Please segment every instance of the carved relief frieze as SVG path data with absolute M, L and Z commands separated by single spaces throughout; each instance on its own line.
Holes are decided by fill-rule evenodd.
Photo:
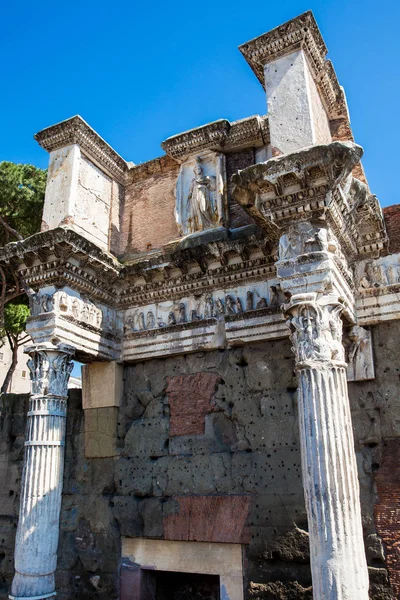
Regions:
M 99 304 L 94 302 L 86 296 L 80 295 L 74 290 L 66 287 L 59 289 L 48 287 L 42 289 L 30 299 L 31 314 L 27 322 L 27 331 L 36 343 L 44 343 L 49 339 L 56 339 L 65 344 L 73 346 L 80 352 L 94 357 L 113 360 L 118 356 L 122 335 L 122 322 L 115 309 L 104 304 Z
M 357 263 L 355 267 L 357 284 L 359 292 L 363 294 L 363 293 L 374 288 L 385 288 L 389 286 L 393 286 L 400 283 L 400 254 L 391 255 L 374 260 L 364 261 Z
M 400 254 L 393 254 L 374 260 L 366 260 L 355 263 L 354 269 L 357 292 L 356 302 L 357 306 L 358 323 L 363 326 L 368 325 L 372 325 L 382 321 L 388 321 L 400 318 L 399 304 L 400 280 Z
M 281 261 L 296 258 L 303 254 L 318 252 L 329 252 L 335 254 L 340 252 L 339 244 L 332 232 L 327 228 L 314 225 L 306 221 L 301 221 L 290 225 L 287 232 L 280 238 L 279 247 L 279 260 Z
M 31 297 L 30 307 L 31 317 L 36 317 L 44 313 L 55 312 L 58 316 L 65 317 L 70 317 L 83 324 L 90 325 L 98 329 L 104 328 L 112 331 L 115 326 L 115 312 L 97 306 L 88 299 L 69 294 L 65 291 L 58 291 L 51 294 L 41 290 L 40 292 Z
M 220 290 L 210 293 L 197 294 L 174 301 L 167 301 L 159 302 L 139 308 L 127 309 L 124 315 L 124 335 L 136 334 L 151 330 L 162 330 L 163 335 L 167 329 L 184 325 L 188 327 L 199 322 L 222 319 L 230 320 L 237 318 L 245 318 L 248 313 L 255 313 L 264 309 L 278 310 L 286 300 L 279 283 L 271 284 L 261 282 L 248 289 L 243 286 L 227 292 Z

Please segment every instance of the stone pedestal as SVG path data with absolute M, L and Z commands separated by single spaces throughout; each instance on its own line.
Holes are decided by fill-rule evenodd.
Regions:
M 346 379 L 346 367 L 342 342 L 341 304 L 334 298 L 324 295 L 319 301 L 315 293 L 293 295 L 290 304 L 285 307 L 292 333 L 291 337 L 299 379 L 299 412 L 303 481 L 309 526 L 313 595 L 316 600 L 368 600 L 368 574 L 364 548 L 359 495 L 359 487 Z
M 40 344 L 26 349 L 31 357 L 28 363 L 32 384 L 27 423 L 19 518 L 15 549 L 15 574 L 12 585 L 10 598 L 16 600 L 34 599 L 39 600 L 56 595 L 55 591 L 54 574 L 56 568 L 64 458 L 65 431 L 68 381 L 73 365 L 70 359 L 75 349 L 65 345 Z

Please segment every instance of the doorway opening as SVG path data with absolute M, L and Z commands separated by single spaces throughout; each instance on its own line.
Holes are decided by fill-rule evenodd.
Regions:
M 218 575 L 165 571 L 148 570 L 142 569 L 142 597 L 150 600 L 186 600 L 189 598 L 192 600 L 220 600 L 220 579 Z
M 243 585 L 242 552 L 242 544 L 228 543 L 159 540 L 123 537 L 120 576 L 120 600 L 244 600 Z

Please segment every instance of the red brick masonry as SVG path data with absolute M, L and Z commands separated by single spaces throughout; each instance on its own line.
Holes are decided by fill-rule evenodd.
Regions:
M 196 496 L 174 497 L 179 506 L 179 513 L 165 517 L 163 521 L 164 533 L 164 539 L 168 540 L 231 543 L 249 543 L 249 536 L 245 527 L 251 499 L 249 496 Z
M 192 375 L 183 375 L 167 378 L 167 392 L 170 408 L 170 436 L 197 435 L 204 434 L 205 426 L 205 415 L 215 410 L 212 400 L 220 377 L 217 373 L 200 372 Z
M 386 556 L 389 575 L 395 598 L 400 598 L 400 465 L 400 439 L 392 439 L 384 441 L 382 462 L 380 468 L 376 473 L 375 480 L 379 497 L 378 502 L 375 507 L 375 520 L 377 531 L 385 544 L 387 556 Z
M 384 218 L 385 218 L 386 227 L 389 239 L 389 249 L 391 253 L 400 253 L 400 204 L 387 207 L 383 209 Z

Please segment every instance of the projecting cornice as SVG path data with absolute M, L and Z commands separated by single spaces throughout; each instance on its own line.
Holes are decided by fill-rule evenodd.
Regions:
M 219 120 L 191 130 L 173 136 L 164 141 L 161 145 L 166 154 L 177 160 L 182 160 L 189 156 L 208 150 L 213 151 L 230 151 L 253 146 L 259 147 L 269 143 L 269 138 L 268 117 L 256 115 L 230 123 L 226 118 Z
M 265 88 L 264 71 L 264 66 L 276 59 L 301 49 L 305 52 L 313 77 L 321 93 L 329 118 L 334 119 L 341 117 L 347 117 L 347 108 L 344 93 L 339 83 L 331 61 L 325 59 L 327 53 L 327 49 L 312 12 L 308 11 L 303 14 L 272 30 L 240 46 L 239 50 L 243 55 L 263 87 Z
M 269 238 L 277 240 L 291 222 L 322 218 L 329 221 L 342 246 L 343 250 L 350 258 L 358 254 L 375 255 L 387 249 L 387 238 L 382 213 L 376 197 L 369 193 L 367 186 L 352 176 L 352 169 L 360 161 L 363 151 L 361 147 L 349 142 L 333 142 L 329 144 L 313 146 L 300 151 L 280 156 L 244 169 L 232 177 L 234 197 L 266 233 Z
M 124 180 L 125 174 L 128 170 L 128 166 L 125 160 L 78 115 L 49 127 L 35 134 L 34 138 L 46 151 L 51 152 L 70 145 L 75 144 L 79 145 L 82 150 L 85 154 L 102 168 L 109 172 L 116 180 L 122 183 Z

